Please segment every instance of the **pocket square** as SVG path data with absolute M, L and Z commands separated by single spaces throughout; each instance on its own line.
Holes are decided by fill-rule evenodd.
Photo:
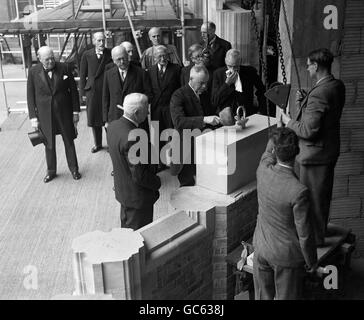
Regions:
M 63 75 L 63 80 L 69 79 L 68 78 L 68 76 L 67 75 Z

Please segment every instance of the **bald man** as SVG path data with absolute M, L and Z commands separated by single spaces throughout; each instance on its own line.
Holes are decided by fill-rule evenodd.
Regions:
M 229 50 L 232 48 L 231 43 L 219 37 L 215 34 L 216 30 L 216 25 L 212 22 L 209 21 L 208 23 L 204 23 L 201 27 L 201 35 L 204 47 L 206 47 L 211 53 L 211 66 L 213 70 L 217 69 L 224 66 L 225 62 L 224 60 L 227 52 Z
M 148 31 L 149 38 L 152 43 L 152 47 L 151 47 L 144 51 L 141 58 L 141 64 L 143 69 L 147 70 L 156 63 L 154 59 L 154 51 L 157 46 L 162 45 L 162 32 L 160 28 L 154 27 Z M 166 45 L 165 45 L 167 49 L 168 59 L 170 62 L 178 65 L 182 67 L 182 63 L 179 57 L 177 52 L 177 48 L 174 45 L 168 44 Z
M 123 116 L 109 125 L 107 135 L 109 150 L 113 165 L 114 174 L 115 196 L 121 207 L 120 215 L 122 228 L 129 228 L 136 230 L 152 222 L 153 220 L 153 206 L 159 197 L 159 189 L 161 185 L 160 179 L 156 174 L 156 166 L 149 164 L 148 158 L 141 162 L 134 161 L 133 146 L 137 141 L 128 141 L 129 134 L 134 130 L 140 129 L 142 123 L 144 123 L 148 114 L 148 98 L 144 94 L 132 93 L 125 97 L 123 106 L 124 112 Z M 150 145 L 148 140 L 143 151 L 149 154 L 150 150 Z
M 150 87 L 148 78 L 144 70 L 130 63 L 129 56 L 125 48 L 121 46 L 117 46 L 113 48 L 111 53 L 114 64 L 112 67 L 105 72 L 103 88 L 103 120 L 106 124 L 106 126 L 113 121 L 119 119 L 123 114 L 122 107 L 126 96 L 131 93 L 143 93 L 147 94 L 148 98 L 151 96 L 150 91 Z
M 77 180 L 81 178 L 79 171 L 74 141 L 77 136 L 77 131 L 76 127 L 79 120 L 80 105 L 77 87 L 73 76 L 66 64 L 55 62 L 54 54 L 51 48 L 44 46 L 38 50 L 38 58 L 40 63 L 30 69 L 27 82 L 27 100 L 29 115 L 31 126 L 35 129 L 40 129 L 46 138 L 45 149 L 47 168 L 47 173 L 44 179 L 45 184 L 49 182 L 55 178 L 57 173 L 56 146 L 55 135 L 62 134 L 68 166 L 74 179 Z
M 111 53 L 110 49 L 105 48 L 105 37 L 103 32 L 96 32 L 93 36 L 93 41 L 94 47 L 84 52 L 81 60 L 80 71 L 80 93 L 87 106 L 87 112 L 88 126 L 92 128 L 93 137 L 94 141 L 94 145 L 91 149 L 91 153 L 95 153 L 102 149 L 102 128 L 104 125 L 102 109 L 102 91 L 104 78 L 104 74 L 106 65 L 112 62 Z
M 135 65 L 141 67 L 141 63 L 139 62 L 137 57 L 136 56 L 135 49 L 134 45 L 130 42 L 128 41 L 124 41 L 119 45 L 125 48 L 128 54 L 130 63 Z
M 220 124 L 220 119 L 215 115 L 207 116 L 208 112 L 210 106 L 203 104 L 204 100 L 200 97 L 207 89 L 209 77 L 209 71 L 203 66 L 194 66 L 190 72 L 190 82 L 173 93 L 170 104 L 170 109 L 173 125 L 182 134 L 184 129 L 200 129 L 200 130 L 217 126 Z M 192 186 L 196 183 L 194 177 L 196 169 L 193 160 L 194 157 L 193 142 L 191 142 L 191 162 L 183 165 L 182 169 L 178 175 L 180 186 Z M 187 158 L 184 154 L 182 158 L 186 159 Z

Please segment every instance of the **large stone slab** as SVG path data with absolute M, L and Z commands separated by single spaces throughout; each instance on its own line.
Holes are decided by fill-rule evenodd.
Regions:
M 224 194 L 229 194 L 241 187 L 250 183 L 256 179 L 256 172 L 261 156 L 265 149 L 268 139 L 268 117 L 260 115 L 251 115 L 246 128 L 242 129 L 234 126 L 221 128 L 202 135 L 196 138 L 196 184 L 210 190 Z M 276 118 L 270 118 L 270 129 L 276 125 Z

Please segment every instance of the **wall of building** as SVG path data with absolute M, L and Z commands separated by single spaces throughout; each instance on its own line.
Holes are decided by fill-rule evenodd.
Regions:
M 364 132 L 363 128 L 364 118 L 364 22 L 362 18 L 364 14 L 364 2 L 360 0 L 294 0 L 285 2 L 288 19 L 301 87 L 306 90 L 311 88 L 313 84 L 306 71 L 307 55 L 310 51 L 322 47 L 327 47 L 335 54 L 333 69 L 334 76 L 343 80 L 347 89 L 346 101 L 341 120 L 341 153 L 336 166 L 333 196 L 331 207 L 331 221 L 338 224 L 352 229 L 357 238 L 356 256 L 364 256 L 364 191 Z M 290 112 L 294 116 L 297 111 L 294 107 L 295 93 L 298 88 L 297 74 L 293 61 L 286 27 L 282 10 L 281 9 L 280 25 L 288 82 L 292 84 L 292 89 L 290 99 Z M 336 6 L 338 15 L 338 29 L 325 29 L 324 20 L 328 14 L 324 12 L 325 6 Z M 281 81 L 283 76 L 279 75 Z

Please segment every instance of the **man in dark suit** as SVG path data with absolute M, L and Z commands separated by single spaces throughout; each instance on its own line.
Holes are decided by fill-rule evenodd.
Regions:
M 238 106 L 244 106 L 247 116 L 257 113 L 264 109 L 265 105 L 265 98 L 264 96 L 265 88 L 255 68 L 251 66 L 241 66 L 241 55 L 239 51 L 234 49 L 232 49 L 227 52 L 225 60 L 226 66 L 215 71 L 212 87 L 212 103 L 217 110 L 220 111 L 227 107 L 231 107 L 231 112 L 235 115 Z M 254 88 L 258 103 L 258 107 L 254 106 Z
M 217 69 L 224 66 L 225 62 L 225 58 L 227 51 L 232 48 L 231 43 L 219 37 L 215 34 L 216 30 L 216 26 L 213 22 L 204 23 L 201 27 L 201 34 L 204 45 L 211 53 L 211 65 L 213 70 Z
M 125 96 L 131 93 L 137 92 L 138 93 L 146 93 L 149 98 L 150 96 L 150 87 L 147 75 L 144 70 L 130 63 L 127 51 L 123 46 L 117 46 L 112 49 L 112 57 L 114 65 L 105 72 L 103 88 L 103 120 L 106 124 L 106 128 L 109 123 L 120 118 L 122 116 L 123 112 L 122 108 Z
M 38 50 L 38 56 L 40 63 L 30 69 L 27 84 L 27 101 L 30 121 L 33 128 L 40 128 L 46 139 L 46 148 L 45 148 L 47 167 L 47 174 L 43 181 L 47 183 L 56 177 L 56 150 L 55 135 L 61 134 L 64 142 L 68 165 L 74 179 L 77 180 L 81 178 L 79 171 L 74 142 L 77 135 L 77 131 L 76 126 L 79 120 L 79 114 L 80 110 L 78 93 L 76 84 L 73 76 L 65 64 L 55 62 L 53 50 L 45 45 Z
M 214 115 L 210 116 L 206 116 L 206 110 L 209 110 L 209 106 L 203 105 L 201 103 L 200 95 L 206 90 L 208 82 L 209 76 L 207 69 L 203 66 L 195 66 L 191 69 L 190 76 L 190 80 L 188 84 L 174 92 L 171 99 L 170 109 L 173 125 L 182 138 L 184 129 L 198 129 L 202 130 L 208 126 L 217 126 L 220 122 L 220 118 Z M 183 153 L 190 152 L 191 157 L 187 157 L 186 154 L 182 154 L 182 159 L 187 159 L 188 163 L 180 162 L 184 165 L 178 175 L 180 186 L 193 186 L 195 183 L 194 175 L 196 170 L 193 159 L 194 157 L 193 142 L 191 142 L 191 150 L 183 150 Z M 183 145 L 182 140 L 179 144 Z
M 129 59 L 130 63 L 135 65 L 139 67 L 141 67 L 141 63 L 139 62 L 137 57 L 137 53 L 135 53 L 135 49 L 133 44 L 132 43 L 128 41 L 124 41 L 119 45 L 125 48 L 129 56 Z
M 213 78 L 213 73 L 214 71 L 211 65 L 211 55 L 208 49 L 204 48 L 201 44 L 194 44 L 189 47 L 188 51 L 188 55 L 190 60 L 190 65 L 182 68 L 181 73 L 181 86 L 184 86 L 188 84 L 190 79 L 190 72 L 193 66 L 205 66 L 209 73 L 209 78 L 206 90 L 202 93 L 200 97 L 203 105 L 210 106 L 206 112 L 205 115 L 214 115 L 216 112 L 211 103 L 212 82 Z
M 331 72 L 331 66 L 333 62 L 333 54 L 327 49 L 319 49 L 311 52 L 308 57 L 307 62 L 307 68 L 310 74 L 310 77 L 317 80 L 316 85 L 306 94 L 299 92 L 297 94 L 297 106 L 299 109 L 294 119 L 282 112 L 282 120 L 285 125 L 295 131 L 300 140 L 300 147 L 301 151 L 298 157 L 300 181 L 307 186 L 311 193 L 312 205 L 312 211 L 314 215 L 314 225 L 317 245 L 323 245 L 329 216 L 334 176 L 334 170 L 340 151 L 340 120 L 345 101 L 345 86 L 341 80 L 335 79 Z
M 155 166 L 150 165 L 149 158 L 150 147 L 147 133 L 143 129 L 139 129 L 139 134 L 136 130 L 144 122 L 148 114 L 148 99 L 145 95 L 137 93 L 133 93 L 126 96 L 124 102 L 124 112 L 123 116 L 109 125 L 107 132 L 107 138 L 109 146 L 109 150 L 113 165 L 114 175 L 115 195 L 117 200 L 121 205 L 121 227 L 136 230 L 152 222 L 153 220 L 153 206 L 159 197 L 159 189 L 161 185 L 160 179 L 156 174 L 156 170 Z M 143 146 L 147 150 L 141 150 L 140 155 L 134 154 L 133 147 L 137 141 L 129 139 L 129 134 L 133 132 L 138 136 L 144 134 L 145 139 Z M 142 154 L 147 154 L 144 160 Z
M 149 68 L 148 73 L 151 85 L 152 98 L 151 101 L 151 119 L 153 127 L 158 123 L 159 128 L 158 132 L 161 133 L 166 129 L 174 128 L 171 118 L 170 109 L 169 107 L 172 94 L 180 87 L 180 66 L 172 63 L 168 59 L 167 48 L 164 46 L 156 46 L 154 50 L 154 57 L 156 64 Z M 158 155 L 165 144 L 163 141 L 159 141 L 159 145 L 154 151 L 158 151 Z M 159 170 L 163 170 L 166 166 L 160 161 L 159 166 Z
M 87 106 L 87 112 L 88 126 L 91 127 L 94 139 L 94 145 L 91 150 L 92 153 L 95 153 L 102 149 L 102 128 L 104 125 L 102 109 L 102 93 L 104 77 L 105 66 L 112 62 L 110 49 L 105 48 L 105 37 L 103 32 L 98 32 L 93 35 L 93 43 L 95 47 L 88 50 L 83 54 L 80 67 L 80 93 Z
M 256 300 L 294 300 L 302 298 L 304 267 L 313 274 L 317 267 L 317 255 L 314 236 L 311 223 L 309 210 L 310 206 L 309 191 L 304 185 L 300 183 L 294 172 L 293 168 L 296 155 L 299 153 L 298 138 L 294 132 L 287 128 L 277 128 L 272 133 L 265 152 L 262 157 L 257 172 L 257 189 L 259 210 L 253 241 L 254 250 L 253 273 Z

